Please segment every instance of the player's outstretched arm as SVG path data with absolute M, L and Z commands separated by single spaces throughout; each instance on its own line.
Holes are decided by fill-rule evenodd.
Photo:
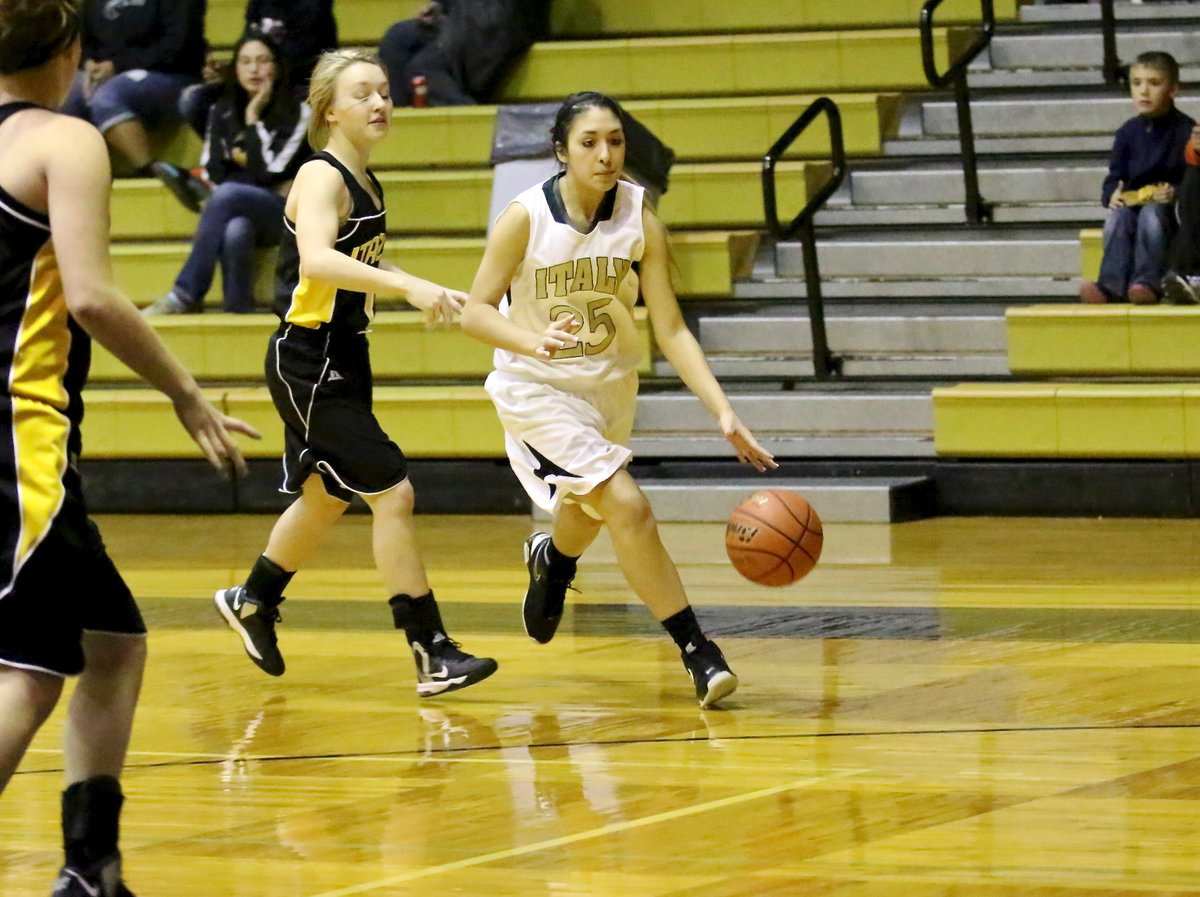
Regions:
M 246 466 L 228 431 L 235 431 L 259 439 L 259 433 L 243 421 L 221 414 L 203 396 L 193 377 L 187 372 L 113 282 L 109 257 L 109 158 L 102 139 L 92 126 L 58 115 L 42 132 L 38 146 L 46 161 L 47 196 L 52 235 L 68 309 L 78 323 L 117 358 L 170 398 L 182 423 L 210 462 L 223 472 L 230 462 L 243 471 Z
M 462 326 L 465 332 L 487 344 L 516 353 L 551 359 L 559 349 L 573 347 L 578 341 L 572 332 L 579 324 L 573 316 L 560 317 L 540 333 L 531 332 L 505 318 L 498 309 L 525 254 L 529 238 L 529 214 L 523 205 L 513 202 L 497 219 L 463 311 Z
M 647 209 L 643 213 L 645 243 L 640 272 L 642 294 L 648 310 L 657 345 L 685 384 L 718 420 L 723 433 L 734 448 L 739 460 L 750 464 L 761 472 L 778 466 L 771 453 L 761 446 L 736 415 L 728 398 L 713 374 L 700 346 L 686 325 L 670 282 L 666 233 L 658 217 Z

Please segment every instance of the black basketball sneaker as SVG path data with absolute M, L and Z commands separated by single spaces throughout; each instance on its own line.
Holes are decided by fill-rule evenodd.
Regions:
M 553 571 L 549 558 L 549 550 L 552 544 L 550 533 L 536 532 L 527 539 L 524 546 L 524 555 L 529 574 L 529 584 L 523 604 L 523 621 L 527 634 L 537 642 L 544 644 L 552 640 L 562 617 L 567 589 L 571 587 L 574 575 L 564 576 Z
M 84 870 L 69 866 L 65 866 L 60 870 L 52 892 L 52 897 L 135 897 L 122 882 L 120 853 L 116 853 L 103 858 Z
M 417 692 L 419 697 L 430 697 L 465 688 L 491 676 L 498 668 L 497 662 L 490 658 L 479 658 L 462 651 L 458 643 L 449 638 L 444 632 L 437 632 L 429 641 L 414 641 L 410 643 L 417 669 Z
M 696 694 L 702 708 L 710 707 L 718 701 L 735 691 L 738 685 L 738 680 L 729 667 L 720 649 L 714 642 L 706 639 L 698 644 L 690 642 L 682 653 L 682 660 L 695 686 Z
M 275 625 L 281 618 L 277 608 L 267 608 L 248 598 L 244 586 L 238 586 L 228 589 L 218 590 L 214 597 L 214 602 L 220 614 L 230 628 L 241 637 L 246 653 L 257 666 L 270 675 L 279 676 L 285 672 L 285 662 L 277 647 Z

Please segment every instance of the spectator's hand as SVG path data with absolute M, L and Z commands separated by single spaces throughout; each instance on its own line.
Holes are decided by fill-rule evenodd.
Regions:
M 1116 209 L 1126 206 L 1123 196 L 1124 182 L 1119 180 L 1110 198 L 1109 205 L 1109 209 Z
M 262 78 L 257 90 L 248 100 L 245 115 L 245 121 L 247 125 L 254 125 L 260 120 L 262 112 L 270 99 L 274 88 L 273 75 L 265 74 Z
M 578 339 L 573 332 L 581 326 L 574 314 L 558 317 L 547 328 L 540 336 L 538 344 L 535 350 L 535 356 L 542 358 L 553 358 L 558 350 L 573 347 L 578 344 Z
M 96 88 L 115 75 L 115 67 L 111 60 L 98 61 L 94 60 L 87 60 L 84 65 L 85 80 L 84 85 L 84 95 L 86 99 L 90 99 Z
M 416 15 L 417 21 L 428 27 L 436 26 L 440 21 L 443 15 L 443 10 L 440 3 L 435 0 L 430 0 Z
M 1174 186 L 1168 183 L 1157 184 L 1153 197 L 1153 202 L 1167 204 L 1175 202 L 1176 190 Z
M 210 86 L 216 86 L 222 84 L 225 78 L 229 68 L 229 62 L 221 60 L 212 54 L 209 54 L 206 58 L 202 72 L 202 80 L 205 85 Z
M 760 445 L 749 430 L 744 425 L 733 411 L 729 410 L 720 416 L 720 426 L 725 437 L 734 448 L 739 461 L 749 464 L 760 472 L 780 466 L 774 460 L 773 455 Z

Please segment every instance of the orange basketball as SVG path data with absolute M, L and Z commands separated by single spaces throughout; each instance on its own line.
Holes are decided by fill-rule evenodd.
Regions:
M 795 492 L 779 489 L 758 491 L 740 503 L 733 511 L 727 524 L 725 540 L 727 552 L 734 567 L 749 580 L 764 586 L 784 586 L 795 582 L 811 571 L 819 559 L 823 543 L 822 525 L 818 514 L 804 498 Z

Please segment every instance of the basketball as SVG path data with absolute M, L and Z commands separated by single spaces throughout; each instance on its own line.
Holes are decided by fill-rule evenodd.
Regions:
M 760 585 L 776 587 L 791 584 L 808 574 L 818 562 L 823 544 L 822 523 L 817 513 L 802 495 L 786 490 L 763 490 L 754 493 L 736 507 L 728 520 L 725 539 L 727 552 L 733 565 L 744 577 Z

